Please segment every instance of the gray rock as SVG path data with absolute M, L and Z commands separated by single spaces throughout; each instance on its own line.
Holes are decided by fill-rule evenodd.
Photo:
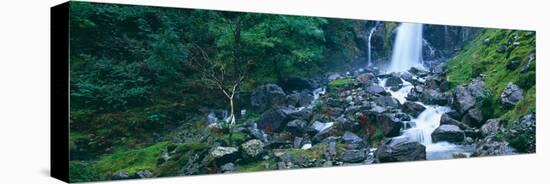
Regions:
M 288 95 L 287 100 L 287 104 L 290 105 L 297 107 L 304 107 L 310 104 L 313 100 L 313 96 L 310 91 L 305 90 L 300 92 L 299 92 Z
M 119 172 L 115 172 L 111 178 L 113 180 L 119 180 L 130 179 L 130 176 L 128 172 L 122 171 L 117 171 Z
M 432 89 L 428 89 L 423 92 L 420 100 L 425 104 L 430 105 L 440 105 L 445 106 L 443 105 L 448 105 L 449 101 L 449 98 L 445 95 Z
M 383 141 L 381 145 L 377 150 L 375 154 L 376 160 L 379 162 L 394 162 L 407 161 L 422 160 L 426 160 L 426 147 L 418 142 L 412 141 L 406 138 L 393 138 L 391 139 L 387 139 Z
M 238 149 L 234 147 L 227 147 L 217 146 L 219 147 L 215 147 L 210 153 L 210 156 L 215 159 L 217 164 L 222 165 L 226 163 L 234 161 L 238 156 Z
M 501 120 L 499 119 L 490 119 L 485 122 L 485 123 L 481 128 L 481 134 L 483 137 L 492 136 L 496 135 L 500 127 Z
M 501 46 L 497 48 L 497 52 L 500 53 L 504 53 L 505 52 L 507 48 L 506 45 L 501 45 Z
M 304 132 L 307 125 L 307 122 L 302 120 L 291 120 L 293 121 L 289 121 L 286 126 L 288 130 L 296 134 L 300 134 Z
M 440 125 L 453 125 L 457 126 L 462 129 L 467 129 L 471 128 L 467 125 L 459 121 L 452 118 L 449 114 L 446 113 L 442 115 L 440 119 Z
M 460 143 L 464 141 L 465 136 L 464 131 L 461 130 L 458 126 L 452 125 L 440 125 L 431 135 L 433 142 L 445 141 L 455 143 Z
M 535 153 L 536 149 L 536 117 L 535 113 L 530 113 L 520 117 L 519 119 L 513 122 L 511 128 L 508 132 L 505 137 L 510 143 L 518 152 L 527 153 Z
M 501 100 L 503 104 L 507 107 L 514 107 L 519 101 L 523 99 L 523 90 L 516 85 L 512 83 L 508 83 L 501 95 Z
M 403 109 L 402 107 L 403 112 L 411 114 L 414 118 L 418 117 L 418 115 L 422 113 L 426 108 L 423 106 L 419 104 L 414 102 L 406 101 L 403 105 Z
M 398 87 L 402 85 L 403 83 L 403 82 L 400 77 L 396 74 L 392 74 L 386 81 L 385 86 L 388 87 Z
M 264 144 L 261 141 L 256 139 L 252 139 L 240 145 L 242 152 L 242 157 L 246 159 L 255 159 L 260 158 L 264 151 L 263 146 L 264 148 Z
M 516 154 L 516 150 L 510 146 L 508 142 L 500 140 L 498 140 L 493 136 L 488 136 L 482 140 L 478 143 L 477 144 L 475 150 L 472 154 L 473 157 L 488 156 L 510 155 Z
M 148 170 L 141 170 L 137 172 L 136 173 L 137 178 L 150 178 L 154 177 L 153 173 Z
M 361 83 L 366 84 L 370 84 L 374 82 L 376 82 L 376 78 L 373 74 L 369 73 L 363 73 L 365 74 L 361 74 L 356 77 L 356 80 L 360 82 Z
M 520 61 L 516 60 L 512 60 L 508 62 L 506 66 L 507 69 L 509 70 L 513 70 L 517 69 L 520 65 Z
M 467 112 L 463 117 L 462 120 L 462 122 L 472 127 L 478 127 L 482 126 L 483 122 L 483 117 L 480 109 L 476 107 L 469 110 Z
M 222 165 L 220 168 L 223 173 L 229 173 L 235 171 L 235 165 L 232 163 L 229 163 Z
M 284 105 L 286 102 L 286 95 L 282 88 L 275 84 L 266 84 L 256 88 L 252 91 L 251 98 L 251 105 L 253 109 L 259 112 L 261 112 L 271 108 Z
M 297 119 L 301 120 L 308 121 L 310 120 L 313 114 L 313 112 L 311 108 L 303 108 L 303 109 L 295 111 L 288 113 L 288 117 L 291 119 Z
M 263 130 L 267 133 L 272 133 L 270 132 L 276 131 L 283 127 L 286 122 L 288 118 L 288 115 L 293 112 L 293 111 L 285 107 L 278 107 L 280 108 L 271 109 L 263 113 L 260 117 L 256 122 L 257 123 L 259 128 Z
M 386 90 L 382 87 L 378 85 L 374 84 L 367 86 L 365 90 L 366 90 L 367 93 L 378 95 L 386 95 L 388 94 Z
M 346 150 L 342 155 L 341 160 L 346 163 L 358 163 L 364 161 L 367 157 L 366 150 Z
M 378 105 L 382 107 L 397 108 L 401 107 L 400 106 L 400 102 L 396 99 L 394 97 L 388 96 L 379 96 L 381 97 L 377 97 L 374 102 Z
M 356 144 L 364 142 L 362 141 L 364 140 L 360 138 L 360 137 L 353 133 L 348 131 L 346 131 L 342 137 L 342 138 L 344 142 L 344 143 L 349 144 Z

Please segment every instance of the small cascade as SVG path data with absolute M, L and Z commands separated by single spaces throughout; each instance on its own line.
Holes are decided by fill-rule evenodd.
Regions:
M 371 66 L 372 64 L 372 52 L 371 39 L 373 34 L 376 30 L 378 26 L 379 22 L 377 21 L 374 27 L 369 31 L 368 38 L 368 46 L 367 44 L 368 52 L 368 66 Z

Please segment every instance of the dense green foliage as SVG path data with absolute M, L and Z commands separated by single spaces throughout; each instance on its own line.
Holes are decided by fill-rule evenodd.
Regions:
M 484 97 L 483 102 L 485 117 L 490 118 L 501 118 L 510 122 L 515 120 L 520 116 L 530 112 L 534 112 L 536 107 L 535 99 L 536 93 L 536 77 L 535 72 L 536 68 L 535 47 L 535 33 L 528 31 L 485 29 L 477 38 L 470 43 L 464 51 L 449 61 L 449 81 L 454 85 L 465 84 L 475 78 L 481 78 L 485 83 L 487 87 Z M 524 98 L 512 109 L 506 108 L 502 105 L 500 97 L 504 89 L 509 82 L 516 84 L 524 90 Z M 518 67 L 512 68 L 506 67 L 512 62 L 519 62 Z
M 359 52 L 356 41 L 357 34 L 362 34 L 361 22 L 341 19 L 260 14 L 118 5 L 80 2 L 72 2 L 70 12 L 71 40 L 70 65 L 71 112 L 70 126 L 71 167 L 83 174 L 92 172 L 111 173 L 121 168 L 133 172 L 141 168 L 153 168 L 153 158 L 165 144 L 155 144 L 154 135 L 186 123 L 201 124 L 202 120 L 197 123 L 197 118 L 205 117 L 204 107 L 226 109 L 223 93 L 205 82 L 200 70 L 195 67 L 193 61 L 203 62 L 206 57 L 218 68 L 224 68 L 226 78 L 245 72 L 247 77 L 238 88 L 237 102 L 247 101 L 238 95 L 249 92 L 252 88 L 265 83 L 278 83 L 292 77 L 304 78 L 319 75 L 324 71 L 351 66 L 355 55 Z M 243 134 L 223 135 L 220 139 L 230 142 L 244 142 Z M 97 175 L 75 174 L 71 180 L 84 181 Z M 144 160 L 133 160 L 137 154 L 148 158 Z M 241 123 L 249 117 L 244 117 L 236 121 Z M 214 93 L 203 94 L 204 89 Z

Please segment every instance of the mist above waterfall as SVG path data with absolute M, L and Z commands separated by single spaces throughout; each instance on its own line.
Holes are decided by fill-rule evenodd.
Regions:
M 397 35 L 394 44 L 391 63 L 390 64 L 386 71 L 389 72 L 402 72 L 406 71 L 412 67 L 422 67 L 422 47 L 423 43 L 422 32 L 422 24 L 406 23 L 402 23 L 397 29 Z

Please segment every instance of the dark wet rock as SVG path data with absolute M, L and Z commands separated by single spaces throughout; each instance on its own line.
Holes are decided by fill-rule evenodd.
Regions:
M 501 121 L 500 119 L 490 119 L 486 121 L 484 125 L 480 128 L 481 134 L 483 137 L 492 136 L 496 135 L 500 127 Z
M 422 113 L 426 108 L 423 106 L 419 104 L 414 102 L 406 101 L 403 105 L 403 109 L 402 107 L 403 112 L 411 114 L 414 118 L 418 117 L 418 115 Z
M 448 105 L 449 103 L 449 98 L 445 95 L 444 94 L 431 89 L 428 89 L 423 92 L 420 100 L 425 104 L 430 105 L 442 105 L 440 106 Z
M 457 126 L 461 129 L 465 130 L 470 128 L 469 126 L 459 121 L 452 118 L 449 114 L 446 113 L 442 115 L 440 121 L 440 125 L 453 125 Z
M 449 117 L 456 120 L 461 119 L 461 114 L 457 111 L 453 109 L 451 109 L 447 112 L 443 114 L 445 114 Z
M 222 165 L 220 168 L 223 173 L 229 173 L 235 171 L 235 165 L 232 163 L 229 163 Z
M 264 152 L 264 145 L 261 141 L 256 139 L 253 139 L 241 144 L 240 149 L 241 147 L 242 158 L 248 159 L 249 160 L 253 159 L 257 159 L 261 157 L 261 156 Z
M 346 105 L 346 102 L 343 100 L 332 98 L 328 98 L 327 103 L 328 106 L 333 107 L 342 107 Z
M 154 176 L 152 172 L 148 170 L 141 170 L 137 172 L 136 173 L 136 177 L 139 178 L 150 178 L 154 177 Z
M 403 83 L 403 82 L 400 77 L 396 75 L 393 75 L 388 78 L 387 79 L 385 85 L 387 87 L 400 87 Z
M 112 177 L 110 178 L 113 180 L 122 180 L 129 179 L 131 178 L 128 172 L 123 171 L 119 171 L 115 173 L 114 173 Z
M 296 111 L 292 109 L 285 107 L 278 107 L 280 108 L 271 109 L 263 113 L 260 117 L 256 122 L 259 128 L 265 132 L 270 133 L 278 130 L 284 126 L 288 118 L 289 114 L 290 114 Z
M 520 65 L 520 61 L 518 60 L 512 60 L 508 62 L 506 66 L 507 69 L 509 70 L 513 70 L 517 69 Z
M 303 120 L 291 120 L 293 121 L 289 121 L 286 126 L 289 131 L 294 133 L 295 134 L 301 134 L 305 132 L 305 129 L 307 125 L 307 122 Z
M 495 136 L 489 136 L 477 143 L 475 150 L 472 154 L 473 157 L 487 156 L 491 156 L 508 155 L 516 154 L 516 149 L 512 148 L 508 142 L 502 140 L 498 140 Z
M 316 88 L 315 82 L 311 80 L 295 77 L 291 77 L 289 78 L 283 79 L 280 84 L 281 84 L 281 87 L 285 89 L 284 90 L 288 91 L 303 90 L 308 89 L 310 90 Z
M 414 80 L 413 75 L 407 72 L 403 73 L 402 73 L 400 77 L 405 81 L 409 82 L 414 84 L 418 82 L 419 81 Z
M 411 118 L 407 119 L 409 117 L 405 114 L 401 115 L 388 113 L 383 113 L 385 114 L 374 115 L 375 119 L 370 121 L 375 123 L 376 125 L 381 128 L 382 132 L 383 133 L 385 137 L 394 137 L 399 135 L 400 133 L 401 128 L 403 125 L 402 121 L 409 121 L 410 119 Z
M 313 114 L 313 112 L 311 108 L 303 108 L 303 109 L 290 112 L 289 114 L 288 112 L 288 117 L 291 119 L 297 119 L 301 120 L 308 121 L 310 120 Z
M 286 95 L 282 88 L 275 84 L 267 84 L 258 87 L 253 90 L 251 96 L 251 104 L 254 110 L 260 112 L 267 110 L 267 109 L 283 105 L 286 103 Z
M 377 150 L 375 156 L 377 161 L 382 163 L 387 162 L 413 161 L 416 160 L 426 160 L 426 147 L 418 142 L 410 140 L 406 138 L 394 138 L 390 139 L 387 139 L 383 141 L 381 145 Z
M 440 125 L 431 135 L 432 139 L 434 142 L 445 141 L 455 143 L 460 143 L 464 141 L 465 136 L 464 131 L 461 130 L 458 126 L 454 125 Z
M 367 157 L 366 150 L 362 149 L 363 150 L 347 150 L 342 154 L 341 161 L 347 163 L 358 163 L 364 161 Z
M 450 88 L 450 84 L 445 77 L 440 76 L 436 75 L 431 75 L 433 76 L 430 76 L 426 79 L 425 84 L 426 88 L 431 89 L 445 91 L 449 89 Z
M 419 77 L 424 77 L 430 74 L 426 71 L 415 67 L 412 67 L 408 72 Z
M 310 130 L 311 129 L 315 130 L 316 133 L 315 134 L 313 137 L 314 144 L 315 143 L 321 142 L 324 139 L 330 136 L 330 134 L 333 129 L 333 125 L 335 124 L 331 122 L 327 123 L 323 123 L 318 121 L 315 121 L 311 126 Z
M 343 143 L 350 144 L 355 144 L 363 142 L 363 138 L 362 140 L 360 137 L 353 133 L 348 131 L 347 131 L 343 134 L 342 139 L 345 142 Z
M 420 86 L 415 86 L 415 87 L 411 89 L 407 96 L 404 98 L 410 101 L 419 101 L 422 96 L 422 94 L 424 90 L 424 88 Z
M 389 108 L 399 108 L 400 106 L 400 102 L 396 99 L 394 97 L 388 96 L 379 96 L 381 97 L 377 97 L 374 101 L 378 106 Z
M 313 101 L 313 97 L 310 91 L 305 90 L 300 92 L 299 92 L 288 95 L 287 100 L 287 104 L 290 105 L 297 107 L 304 107 L 308 105 Z
M 473 108 L 469 110 L 468 111 L 464 116 L 463 115 L 462 122 L 472 127 L 481 127 L 483 124 L 483 116 L 480 109 L 476 108 Z
M 358 75 L 356 78 L 356 80 L 363 84 L 369 84 L 376 83 L 377 81 L 377 79 L 373 74 L 369 73 L 365 73 Z
M 378 95 L 386 95 L 388 94 L 386 90 L 382 87 L 376 84 L 372 84 L 368 86 L 367 86 L 365 90 L 366 90 L 367 93 Z
M 302 144 L 304 140 L 302 137 L 295 137 L 293 141 L 293 144 L 294 148 L 301 148 L 303 144 Z
M 237 157 L 238 159 L 238 149 L 234 147 L 225 147 L 220 146 L 216 147 L 210 152 L 210 156 L 215 160 L 217 164 L 222 165 L 226 163 L 234 161 Z
M 507 48 L 506 45 L 500 45 L 502 46 L 498 47 L 496 51 L 499 53 L 504 53 L 505 52 Z
M 519 101 L 523 99 L 523 90 L 521 89 L 516 85 L 512 83 L 508 83 L 501 95 L 501 100 L 503 104 L 507 107 L 514 107 Z

